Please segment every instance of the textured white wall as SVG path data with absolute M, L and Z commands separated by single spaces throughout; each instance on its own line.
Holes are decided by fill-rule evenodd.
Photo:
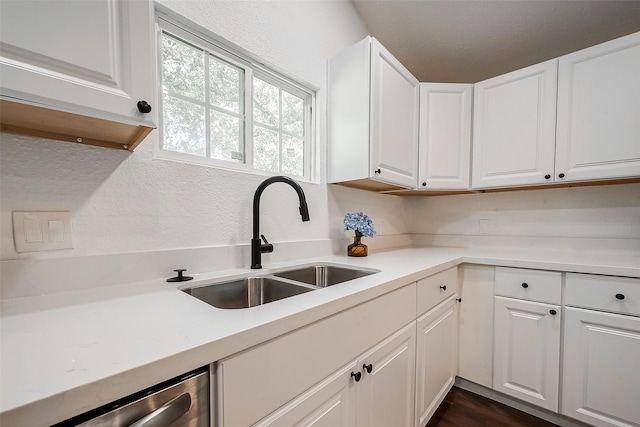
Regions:
M 640 239 L 640 184 L 618 185 L 476 194 L 413 199 L 408 201 L 412 227 L 410 231 L 414 233 L 445 235 L 479 236 L 479 220 L 484 219 L 490 220 L 489 236 L 558 237 L 606 239 Z
M 319 88 L 317 135 L 321 184 L 303 184 L 311 212 L 311 222 L 301 223 L 295 193 L 287 186 L 277 183 L 264 193 L 262 203 L 262 231 L 273 241 L 337 239 L 344 242 L 350 234 L 342 232 L 342 217 L 347 212 L 361 210 L 371 216 L 379 233 L 384 235 L 411 233 L 463 236 L 478 236 L 478 220 L 490 219 L 489 235 L 510 236 L 640 239 L 640 184 L 406 199 L 324 184 L 326 141 L 326 59 L 364 37 L 366 30 L 349 1 L 180 1 L 160 0 L 163 4 L 277 67 Z M 18 259 L 13 243 L 11 212 L 17 210 L 71 210 L 74 229 L 74 250 L 21 254 L 25 258 L 59 257 L 168 249 L 248 244 L 251 232 L 251 205 L 253 192 L 264 177 L 154 159 L 154 148 L 158 134 L 154 132 L 132 153 L 4 134 L 0 134 L 0 260 Z
M 13 243 L 11 212 L 17 210 L 71 210 L 74 233 L 74 249 L 69 251 L 37 252 L 18 256 L 22 258 L 55 257 L 239 244 L 248 244 L 251 233 L 251 207 L 254 190 L 264 177 L 154 159 L 154 145 L 159 141 L 156 130 L 132 153 L 4 134 L 0 138 L 0 208 L 1 260 L 18 259 Z M 274 184 L 262 196 L 262 232 L 273 241 L 317 240 L 342 236 L 342 216 L 349 210 L 367 210 L 374 220 L 389 224 L 387 234 L 407 232 L 402 199 L 340 188 L 334 191 L 325 184 L 326 138 L 326 64 L 329 57 L 366 36 L 366 30 L 349 1 L 179 1 L 161 0 L 164 5 L 284 71 L 317 87 L 317 137 L 321 184 L 303 184 L 310 210 L 311 222 L 301 223 L 295 191 L 283 184 Z

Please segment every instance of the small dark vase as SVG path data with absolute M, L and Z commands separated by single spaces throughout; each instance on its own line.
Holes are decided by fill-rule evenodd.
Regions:
M 347 256 L 360 257 L 364 257 L 368 256 L 368 249 L 367 245 L 366 245 L 361 242 L 362 235 L 357 229 L 354 238 L 354 242 L 348 246 L 347 251 Z

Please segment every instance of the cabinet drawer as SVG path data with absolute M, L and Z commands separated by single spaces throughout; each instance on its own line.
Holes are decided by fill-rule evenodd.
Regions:
M 457 292 L 458 288 L 458 269 L 455 267 L 441 272 L 417 281 L 417 314 L 419 316 Z
M 559 272 L 513 268 L 497 267 L 495 278 L 495 291 L 496 295 L 504 296 L 514 298 L 556 304 L 561 304 L 561 294 L 562 274 Z
M 628 314 L 640 316 L 640 279 L 632 278 L 573 273 L 568 273 L 566 279 L 566 297 L 565 304 L 580 307 L 624 314 Z

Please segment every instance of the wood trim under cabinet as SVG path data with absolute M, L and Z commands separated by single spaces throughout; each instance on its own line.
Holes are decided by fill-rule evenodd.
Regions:
M 110 121 L 42 107 L 0 99 L 0 131 L 10 133 L 103 147 L 107 148 L 133 151 L 154 128 L 144 126 Z
M 351 181 L 337 182 L 332 184 L 339 185 L 346 187 L 372 191 L 380 193 L 390 192 L 390 194 L 394 194 L 395 191 L 401 192 L 406 191 L 412 191 L 399 186 L 378 181 L 371 179 L 365 178 Z
M 467 194 L 486 193 L 502 192 L 551 189 L 558 188 L 584 187 L 589 186 L 608 185 L 625 184 L 640 183 L 640 177 L 632 177 L 630 178 L 622 178 L 606 180 L 601 180 L 578 182 L 566 182 L 554 184 L 549 184 L 525 186 L 501 188 L 481 189 L 473 190 L 475 189 L 456 191 L 442 191 L 434 190 L 432 191 L 403 189 L 401 190 L 379 191 L 380 193 L 401 196 L 420 197 Z

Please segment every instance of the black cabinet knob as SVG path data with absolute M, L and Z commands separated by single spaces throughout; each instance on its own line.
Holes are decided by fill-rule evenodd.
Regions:
M 146 101 L 142 100 L 140 101 L 138 101 L 137 105 L 139 112 L 144 113 L 150 113 L 152 109 L 151 107 Z
M 525 282 L 526 283 L 522 283 L 521 286 L 526 289 L 527 288 L 530 286 Z
M 620 300 L 624 300 L 625 299 L 625 295 L 620 293 L 619 293 L 615 295 L 616 299 Z
M 455 300 L 460 303 L 461 303 L 462 299 L 460 298 L 456 298 Z
M 370 374 L 372 372 L 373 368 L 372 364 L 365 364 L 364 363 L 363 368 L 366 372 Z
M 351 374 L 351 378 L 352 376 L 356 382 L 358 382 L 360 381 L 362 376 L 361 372 L 353 372 L 352 370 Z
M 422 185 L 423 187 L 428 185 L 427 184 L 426 182 L 422 182 Z
M 176 272 L 178 275 L 175 277 L 173 277 L 166 280 L 168 282 L 179 282 L 188 281 L 193 279 L 193 277 L 189 276 L 183 276 L 183 272 L 187 270 L 185 269 L 177 269 L 172 271 Z
M 556 315 L 557 313 L 557 311 L 553 309 L 552 309 L 548 312 L 552 315 Z
M 440 289 L 446 291 L 446 285 L 442 285 L 441 284 Z
M 379 168 L 375 170 L 374 171 L 375 174 L 379 174 L 381 173 L 381 169 Z
M 565 174 L 563 173 L 561 173 L 557 176 L 560 178 L 564 178 L 565 176 Z
M 545 177 L 545 179 L 549 180 L 551 177 L 551 175 L 550 174 L 546 174 Z

